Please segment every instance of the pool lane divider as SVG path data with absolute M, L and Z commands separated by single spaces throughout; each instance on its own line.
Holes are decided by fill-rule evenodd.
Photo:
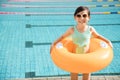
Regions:
M 109 2 L 120 1 L 120 0 L 87 0 L 85 1 L 92 2 Z
M 109 2 L 120 1 L 120 0 L 80 0 L 78 1 L 75 2 Z M 8 2 L 50 2 L 49 0 L 48 1 L 44 0 L 46 1 L 42 0 L 41 1 L 39 0 L 8 0 Z M 63 1 L 58 1 L 61 2 L 72 2 L 74 0 L 66 0 L 68 1 L 65 0 Z M 50 1 L 53 2 L 57 2 L 53 0 L 54 1 Z
M 91 12 L 91 14 L 120 14 L 120 11 L 116 12 Z
M 23 8 L 76 8 L 78 6 L 35 6 L 25 5 L 21 5 L 7 4 L 3 4 L 0 6 L 5 7 L 11 7 L 16 8 L 14 7 L 20 8 L 18 7 Z M 109 5 L 107 4 L 105 5 L 85 5 L 90 8 L 103 7 L 120 7 L 120 4 Z
M 43 15 L 73 15 L 73 13 L 63 12 L 58 12 L 54 13 L 56 12 L 52 13 L 49 13 L 45 12 L 47 13 L 43 12 L 44 13 L 40 12 L 6 12 L 0 11 L 0 14 L 22 14 L 27 16 L 38 15 L 36 16 Z M 100 15 L 104 14 L 102 15 L 107 14 L 120 14 L 120 11 L 116 11 L 118 12 L 91 12 L 91 14 L 96 15 L 100 14 Z

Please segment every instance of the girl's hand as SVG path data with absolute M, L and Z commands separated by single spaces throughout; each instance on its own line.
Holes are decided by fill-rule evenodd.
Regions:
M 108 44 L 112 49 L 113 47 L 113 46 L 110 40 L 108 43 Z

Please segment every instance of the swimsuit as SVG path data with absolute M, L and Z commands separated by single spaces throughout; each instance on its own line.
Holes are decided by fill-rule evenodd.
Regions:
M 91 36 L 90 27 L 90 25 L 86 31 L 82 33 L 78 31 L 76 27 L 74 27 L 74 34 L 73 32 L 72 37 L 73 43 L 77 45 L 76 52 L 77 53 L 85 53 L 84 48 L 86 46 L 89 44 Z

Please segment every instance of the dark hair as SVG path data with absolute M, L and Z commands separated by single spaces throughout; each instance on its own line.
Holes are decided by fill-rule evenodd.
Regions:
M 87 10 L 88 12 L 88 16 L 90 16 L 90 12 L 89 8 L 84 6 L 82 6 L 78 7 L 75 11 L 74 16 L 76 16 L 76 14 L 82 11 Z

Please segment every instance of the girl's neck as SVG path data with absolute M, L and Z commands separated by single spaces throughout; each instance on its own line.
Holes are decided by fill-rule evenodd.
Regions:
M 89 25 L 77 25 L 76 27 L 79 32 L 85 32 L 87 30 L 88 26 Z

